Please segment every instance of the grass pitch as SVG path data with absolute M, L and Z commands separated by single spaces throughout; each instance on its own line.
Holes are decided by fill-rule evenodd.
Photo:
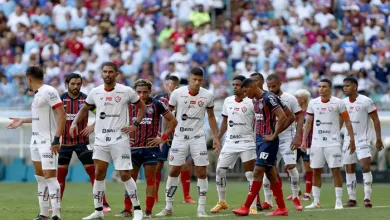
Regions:
M 374 206 L 372 209 L 365 209 L 363 203 L 363 186 L 359 184 L 357 190 L 358 206 L 360 207 L 334 211 L 335 196 L 334 189 L 330 183 L 323 184 L 321 195 L 321 199 L 322 209 L 316 210 L 305 210 L 301 212 L 294 211 L 291 201 L 286 201 L 289 211 L 289 217 L 267 217 L 263 215 L 267 212 L 261 212 L 258 216 L 237 217 L 232 214 L 231 210 L 244 203 L 247 193 L 248 188 L 246 182 L 228 182 L 227 199 L 230 208 L 214 215 L 210 213 L 210 218 L 215 219 L 273 219 L 326 220 L 374 220 L 389 219 L 390 213 L 390 185 L 382 184 L 374 184 L 373 189 L 372 201 Z M 0 183 L 0 220 L 28 220 L 32 219 L 39 213 L 39 209 L 36 194 L 36 183 Z M 90 184 L 86 183 L 67 183 L 66 189 L 62 204 L 62 220 L 78 220 L 88 215 L 93 212 L 92 188 Z M 107 199 L 113 211 L 105 215 L 105 219 L 117 219 L 113 215 L 123 209 L 123 197 L 124 187 L 122 183 L 107 183 L 106 187 L 107 189 L 106 193 Z M 163 218 L 153 217 L 156 219 L 192 219 L 196 218 L 196 212 L 197 204 L 182 204 L 182 188 L 179 186 L 175 199 L 173 216 Z M 218 199 L 214 182 L 210 181 L 206 208 L 208 212 L 216 203 Z M 161 184 L 160 194 L 160 201 L 154 205 L 153 215 L 157 213 L 164 207 L 164 184 Z M 138 183 L 138 189 L 142 207 L 145 208 L 145 183 Z M 289 195 L 291 191 L 288 183 L 285 181 L 283 185 L 285 197 Z M 191 194 L 196 200 L 196 183 L 192 183 L 191 188 Z M 344 186 L 343 201 L 348 199 L 347 193 Z M 305 206 L 311 202 L 301 202 Z M 304 189 L 304 184 L 301 184 L 301 189 Z

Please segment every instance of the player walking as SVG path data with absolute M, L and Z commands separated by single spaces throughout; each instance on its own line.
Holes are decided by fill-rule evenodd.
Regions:
M 144 166 L 146 181 L 146 207 L 144 217 L 151 218 L 152 216 L 152 210 L 155 202 L 156 186 L 155 182 L 156 176 L 157 158 L 159 151 L 160 153 L 159 145 L 167 141 L 170 135 L 176 127 L 177 122 L 173 114 L 168 110 L 167 106 L 163 103 L 150 97 L 152 90 L 152 83 L 149 81 L 144 79 L 140 79 L 136 81 L 134 85 L 136 92 L 140 98 L 146 105 L 146 114 L 140 123 L 140 125 L 136 131 L 130 134 L 131 148 L 131 154 L 133 169 L 132 174 L 132 178 L 136 181 L 138 177 L 139 170 L 142 165 Z M 126 192 L 124 201 L 125 205 L 125 209 L 120 213 L 114 216 L 119 217 L 124 217 L 131 216 L 132 205 L 129 194 Z M 138 114 L 138 110 L 134 104 L 129 104 L 129 119 L 135 122 Z M 165 119 L 167 126 L 165 132 L 159 137 L 160 119 L 161 115 Z
M 207 178 L 206 167 L 209 163 L 204 128 L 204 117 L 207 110 L 209 123 L 214 137 L 213 146 L 217 152 L 220 148 L 220 143 L 218 137 L 218 129 L 213 109 L 214 105 L 214 97 L 212 93 L 201 87 L 203 82 L 204 70 L 198 67 L 191 69 L 189 80 L 189 86 L 179 88 L 172 93 L 169 101 L 170 109 L 176 108 L 176 117 L 178 121 L 178 125 L 176 128 L 170 152 L 170 162 L 171 168 L 166 187 L 166 207 L 159 213 L 155 216 L 168 216 L 172 215 L 174 195 L 178 185 L 178 177 L 187 156 L 190 153 L 194 161 L 196 174 L 198 178 L 198 194 L 199 196 L 197 214 L 198 217 L 206 217 L 205 206 L 208 187 L 208 182 Z
M 181 182 L 183 189 L 184 203 L 196 203 L 190 195 L 190 186 L 191 170 L 187 159 L 182 168 L 180 175 Z M 156 177 L 156 203 L 158 200 L 158 195 L 159 187 L 161 180 L 162 174 L 161 172 L 164 166 L 165 161 L 167 161 L 169 150 L 171 145 L 171 141 L 163 143 L 161 150 L 158 155 L 158 159 Z M 180 79 L 176 76 L 171 75 L 167 78 L 166 85 L 166 93 L 162 93 L 155 96 L 154 99 L 158 100 L 164 103 L 167 107 L 169 104 L 169 98 L 174 90 L 180 87 Z M 164 120 L 161 124 L 164 128 Z
M 372 128 L 370 125 L 370 117 L 372 120 L 374 125 L 376 136 L 376 148 L 379 152 L 383 149 L 383 145 L 381 137 L 381 127 L 377 112 L 375 105 L 371 99 L 357 92 L 358 82 L 355 78 L 351 77 L 344 78 L 344 92 L 348 97 L 343 100 L 350 117 L 354 133 L 354 137 L 356 141 L 356 152 L 349 154 L 348 149 L 348 145 L 350 141 L 350 136 L 345 134 L 343 149 L 343 162 L 346 167 L 346 181 L 349 198 L 349 201 L 343 206 L 350 207 L 357 206 L 356 197 L 356 164 L 359 160 L 363 173 L 364 187 L 364 203 L 365 207 L 370 208 L 372 207 L 371 201 L 372 185 L 372 176 L 370 168 L 371 158 L 371 150 L 369 133 L 371 135 Z
M 249 188 L 251 187 L 253 180 L 253 172 L 255 164 L 256 154 L 256 149 L 254 129 L 254 120 L 255 116 L 253 104 L 251 99 L 245 97 L 244 90 L 241 86 L 246 77 L 240 75 L 235 77 L 232 84 L 233 88 L 234 96 L 227 97 L 224 101 L 222 113 L 223 119 L 218 136 L 221 138 L 225 133 L 227 131 L 225 142 L 218 159 L 216 174 L 216 184 L 219 200 L 216 206 L 210 210 L 213 213 L 217 213 L 229 207 L 226 201 L 226 192 L 227 182 L 226 178 L 227 170 L 233 168 L 238 158 L 240 157 L 243 165 L 246 177 L 249 183 Z M 250 214 L 257 214 L 256 202 L 250 207 Z
M 105 190 L 105 181 L 104 181 L 109 163 L 112 159 L 116 170 L 118 170 L 122 180 L 134 206 L 134 220 L 142 219 L 143 216 L 137 194 L 137 189 L 135 181 L 131 177 L 131 172 L 132 166 L 128 133 L 136 130 L 145 114 L 146 108 L 144 102 L 140 100 L 134 90 L 129 87 L 116 83 L 115 80 L 118 75 L 117 65 L 109 61 L 102 64 L 102 77 L 105 83 L 91 90 L 82 108 L 78 113 L 72 124 L 69 132 L 73 138 L 78 134 L 78 123 L 88 116 L 88 110 L 96 107 L 97 115 L 95 125 L 95 143 L 93 157 L 95 164 L 95 182 L 93 188 L 94 201 L 95 211 L 89 216 L 82 219 L 86 220 L 93 219 L 104 219 L 103 208 L 103 198 Z M 128 111 L 128 106 L 131 102 L 139 109 L 136 121 L 133 119 L 133 124 L 129 126 Z
M 29 90 L 34 91 L 35 95 L 31 107 L 32 113 L 32 117 L 28 118 L 10 118 L 13 122 L 6 127 L 9 129 L 14 129 L 25 123 L 32 123 L 32 134 L 30 146 L 31 156 L 35 171 L 35 175 L 38 185 L 38 197 L 40 209 L 40 213 L 35 220 L 48 220 L 50 204 L 49 203 L 49 198 L 53 211 L 51 220 L 61 220 L 60 195 L 60 185 L 56 177 L 57 173 L 57 155 L 60 150 L 60 138 L 64 131 L 66 116 L 61 100 L 58 93 L 54 88 L 43 83 L 44 75 L 42 68 L 32 66 L 26 69 L 26 79 Z
M 83 165 L 93 186 L 95 177 L 95 168 L 92 156 L 93 152 L 86 146 L 89 145 L 89 136 L 93 131 L 94 126 L 87 126 L 88 122 L 88 118 L 83 119 L 81 123 L 78 124 L 78 129 L 82 132 L 76 138 L 72 138 L 69 132 L 70 127 L 74 119 L 78 112 L 85 103 L 87 95 L 81 92 L 80 91 L 82 84 L 82 77 L 78 74 L 73 73 L 66 77 L 65 83 L 68 87 L 68 92 L 61 95 L 61 99 L 64 105 L 66 116 L 65 132 L 62 139 L 58 162 L 58 174 L 57 178 L 61 188 L 61 201 L 62 199 L 66 184 L 66 177 L 68 173 L 68 168 L 74 151 L 77 155 L 80 161 Z M 103 212 L 110 212 L 111 210 L 104 195 L 103 200 Z
M 259 88 L 255 81 L 251 79 L 245 79 L 242 86 L 246 91 L 247 96 L 252 99 L 256 118 L 256 151 L 257 155 L 256 164 L 253 175 L 254 175 L 254 180 L 251 188 L 244 205 L 232 211 L 235 215 L 245 216 L 249 214 L 249 208 L 257 195 L 261 188 L 264 174 L 268 177 L 275 200 L 278 206 L 278 209 L 271 213 L 267 214 L 267 216 L 287 216 L 288 214 L 284 201 L 282 189 L 277 177 L 275 166 L 279 144 L 279 140 L 278 136 L 283 130 L 286 124 L 287 118 L 279 103 L 277 96 L 269 92 L 263 91 Z
M 319 84 L 318 88 L 320 97 L 317 98 L 310 101 L 307 111 L 309 115 L 305 124 L 303 139 L 307 139 L 313 123 L 313 132 L 312 145 L 310 149 L 310 165 L 313 170 L 313 186 L 312 190 L 314 199 L 313 203 L 305 208 L 308 209 L 320 208 L 320 194 L 322 169 L 326 162 L 331 170 L 334 180 L 336 199 L 335 209 L 342 209 L 342 178 L 340 169 L 342 166 L 342 158 L 340 142 L 340 119 L 345 122 L 349 134 L 353 137 L 353 130 L 349 116 L 346 110 L 344 102 L 341 99 L 331 96 L 332 90 L 332 84 L 330 80 L 326 79 L 322 79 Z M 349 144 L 349 150 L 351 154 L 355 152 L 355 142 L 354 138 L 351 138 Z M 301 148 L 306 151 L 308 146 L 306 142 L 302 142 Z
M 279 164 L 282 158 L 283 160 L 287 171 L 290 177 L 290 181 L 292 193 L 292 199 L 295 209 L 298 211 L 302 211 L 302 207 L 298 196 L 299 190 L 299 174 L 296 165 L 297 152 L 296 149 L 301 146 L 301 141 L 303 128 L 303 124 L 304 120 L 301 107 L 300 107 L 296 98 L 292 95 L 281 90 L 281 81 L 278 75 L 274 74 L 270 74 L 267 78 L 267 86 L 270 92 L 278 96 L 281 100 L 290 110 L 295 116 L 296 125 L 295 127 L 295 123 L 286 128 L 283 132 L 279 134 L 279 151 L 276 165 L 280 165 Z M 271 204 L 272 198 L 273 197 L 271 191 L 269 187 L 264 187 L 265 201 L 266 203 Z M 263 186 L 269 185 L 269 181 L 265 175 L 263 181 Z
M 301 157 L 302 159 L 304 164 L 306 185 L 305 190 L 305 195 L 300 199 L 304 201 L 308 201 L 311 199 L 310 194 L 311 194 L 312 186 L 313 172 L 310 166 L 310 157 L 308 153 L 299 148 L 297 150 L 297 163 Z M 295 97 L 297 98 L 298 102 L 301 107 L 304 114 L 304 121 L 306 121 L 307 120 L 308 114 L 306 113 L 309 101 L 310 101 L 310 94 L 307 90 L 301 89 L 297 91 L 296 90 Z M 306 140 L 303 139 L 302 141 L 306 141 L 307 145 L 308 149 L 309 148 L 311 147 L 312 137 L 312 129 L 311 129 Z

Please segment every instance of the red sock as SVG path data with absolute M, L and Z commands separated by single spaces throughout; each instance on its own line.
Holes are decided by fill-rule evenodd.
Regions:
M 93 165 L 94 166 L 89 166 L 85 168 L 86 171 L 90 179 L 91 184 L 93 185 L 95 180 L 95 166 Z M 106 198 L 104 194 L 103 199 L 103 204 L 107 204 Z
M 145 211 L 150 211 L 151 213 L 155 202 L 155 198 L 153 197 L 146 197 L 146 207 Z
M 190 171 L 186 170 L 182 171 L 181 172 L 181 182 L 183 187 L 183 191 L 184 197 L 185 198 L 189 196 L 190 196 Z
M 277 173 L 277 177 L 281 187 L 283 186 L 282 181 L 282 179 L 279 173 Z
M 66 177 L 68 173 L 68 169 L 67 168 L 63 168 L 59 167 L 58 170 L 57 179 L 60 185 L 61 191 L 61 200 L 62 200 L 66 184 Z
M 244 206 L 248 208 L 251 206 L 256 196 L 258 195 L 262 185 L 262 181 L 253 181 L 250 191 L 247 196 Z
M 313 171 L 310 171 L 306 172 L 306 193 L 309 194 L 310 194 L 312 189 L 312 185 Z
M 125 210 L 130 212 L 131 210 L 132 212 L 132 205 L 130 197 L 126 194 L 125 197 L 124 202 L 125 206 Z
M 154 197 L 158 198 L 159 186 L 160 186 L 161 178 L 162 174 L 161 171 L 157 171 L 156 174 L 156 196 Z
M 275 183 L 271 183 L 270 186 L 271 189 L 275 198 L 275 200 L 278 206 L 278 208 L 283 209 L 285 209 L 286 208 L 284 200 L 283 193 L 281 186 L 278 181 Z

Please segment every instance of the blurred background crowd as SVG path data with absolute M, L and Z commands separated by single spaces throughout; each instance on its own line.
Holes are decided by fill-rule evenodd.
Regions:
M 306 88 L 316 97 L 318 81 L 324 77 L 332 79 L 334 86 L 334 95 L 342 97 L 342 79 L 348 75 L 355 75 L 359 82 L 359 92 L 370 96 L 380 109 L 390 109 L 390 91 L 389 87 L 390 61 L 389 26 L 390 0 L 251 0 L 247 1 L 229 0 L 14 0 L 0 0 L 0 107 L 28 107 L 32 100 L 32 93 L 26 90 L 24 71 L 29 65 L 39 65 L 45 68 L 45 81 L 56 88 L 60 93 L 65 92 L 64 77 L 71 72 L 79 73 L 84 78 L 82 92 L 87 94 L 94 87 L 102 83 L 99 67 L 103 61 L 114 61 L 120 68 L 121 75 L 118 81 L 129 86 L 138 78 L 146 78 L 154 83 L 154 94 L 164 90 L 164 78 L 172 74 L 177 75 L 185 85 L 191 67 L 198 66 L 204 67 L 206 74 L 204 87 L 212 91 L 219 100 L 231 95 L 231 79 L 237 75 L 248 76 L 256 70 L 266 76 L 272 73 L 279 74 L 283 81 L 283 89 L 287 92 L 294 93 L 297 89 Z

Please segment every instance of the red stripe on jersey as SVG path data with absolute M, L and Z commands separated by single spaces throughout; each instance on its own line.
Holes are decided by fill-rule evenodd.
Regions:
M 51 108 L 54 109 L 63 105 L 63 103 L 61 102 L 56 104 Z
M 377 109 L 374 110 L 368 113 L 369 114 L 376 113 L 377 111 Z

